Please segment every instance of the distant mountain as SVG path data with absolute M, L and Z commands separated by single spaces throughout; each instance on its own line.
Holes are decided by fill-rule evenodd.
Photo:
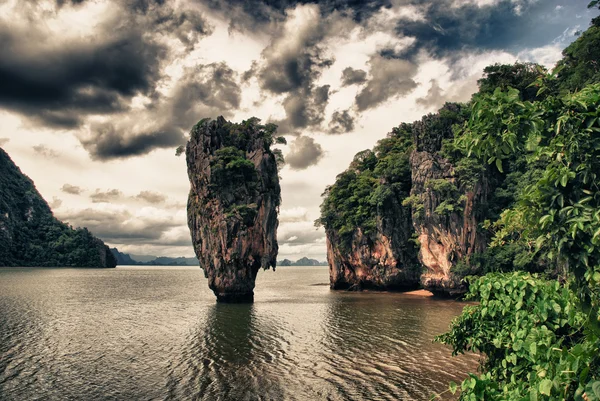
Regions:
M 111 248 L 110 250 L 117 260 L 117 265 L 144 265 L 151 266 L 149 265 L 167 266 L 198 266 L 199 262 L 196 258 L 176 257 L 165 257 L 163 256 L 159 257 L 147 255 L 134 255 L 120 252 L 117 248 Z
M 21 172 L 6 152 L 0 148 L 0 266 L 55 267 L 115 267 L 117 262 L 107 246 L 99 239 L 94 236 L 85 228 L 74 228 L 56 219 L 47 203 L 37 190 L 32 180 Z
M 322 262 L 315 259 L 312 259 L 305 257 L 302 258 L 294 262 L 289 260 L 290 259 L 285 259 L 281 261 L 278 261 L 277 265 L 280 266 L 326 266 L 329 264 L 326 262 Z
M 145 255 L 129 254 L 129 255 L 134 261 L 146 263 L 144 262 L 150 262 L 156 259 L 158 257 L 154 255 Z
M 120 252 L 117 248 L 110 248 L 110 250 L 113 255 L 116 259 L 117 261 L 117 265 L 135 265 L 139 264 L 139 262 L 131 258 L 132 257 L 128 254 Z

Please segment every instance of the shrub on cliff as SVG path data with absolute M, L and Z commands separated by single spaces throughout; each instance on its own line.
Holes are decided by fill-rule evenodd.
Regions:
M 321 217 L 314 222 L 316 226 L 323 225 L 325 229 L 335 231 L 341 238 L 341 245 L 347 249 L 350 248 L 353 233 L 358 229 L 368 236 L 376 235 L 377 219 L 386 203 L 394 197 L 400 201 L 409 196 L 411 175 L 409 157 L 413 147 L 411 124 L 402 124 L 378 142 L 373 151 L 367 150 L 358 153 L 346 171 L 338 175 L 334 184 L 327 187 L 323 195 L 324 199 L 321 205 Z

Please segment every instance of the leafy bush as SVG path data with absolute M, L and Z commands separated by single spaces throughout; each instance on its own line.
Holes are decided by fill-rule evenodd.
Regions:
M 450 332 L 439 336 L 436 340 L 451 346 L 454 354 L 472 351 L 482 354 L 482 373 L 477 375 L 472 374 L 462 382 L 460 400 L 585 400 L 599 400 L 600 372 L 600 338 L 586 327 L 587 316 L 580 309 L 577 294 L 557 281 L 546 281 L 535 275 L 521 272 L 507 274 L 490 274 L 470 282 L 469 299 L 479 301 L 479 305 L 467 306 L 461 315 L 453 321 Z M 450 389 L 453 393 L 457 390 L 457 384 L 451 383 Z

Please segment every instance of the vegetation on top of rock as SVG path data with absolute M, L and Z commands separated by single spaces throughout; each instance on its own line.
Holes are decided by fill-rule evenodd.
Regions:
M 116 267 L 116 261 L 109 249 L 102 241 L 95 237 L 85 228 L 74 228 L 57 220 L 53 215 L 51 209 L 36 189 L 34 183 L 20 171 L 4 150 L 0 149 L 0 266 L 57 267 Z
M 324 198 L 321 208 L 321 217 L 314 222 L 316 226 L 323 225 L 326 230 L 334 230 L 342 237 L 342 245 L 349 248 L 353 232 L 359 227 L 366 236 L 374 235 L 376 228 L 376 218 L 379 210 L 387 200 L 392 197 L 405 198 L 410 192 L 410 170 L 409 159 L 410 153 L 413 148 L 411 124 L 402 124 L 391 131 L 387 137 L 379 141 L 373 151 L 369 150 L 358 153 L 346 171 L 337 176 L 335 184 L 327 187 L 323 194 Z
M 186 160 L 191 187 L 188 199 L 188 223 L 195 252 L 208 280 L 209 286 L 221 302 L 252 302 L 256 275 L 261 268 L 268 269 L 275 266 L 278 247 L 276 232 L 278 225 L 277 215 L 281 199 L 281 192 L 278 175 L 278 155 L 271 147 L 276 142 L 285 141 L 273 137 L 277 127 L 273 124 L 261 125 L 259 118 L 251 118 L 240 123 L 232 123 L 219 116 L 216 120 L 202 119 L 192 128 L 186 150 Z

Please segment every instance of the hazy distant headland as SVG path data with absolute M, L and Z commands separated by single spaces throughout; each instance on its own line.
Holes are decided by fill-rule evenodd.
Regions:
M 302 257 L 296 261 L 292 261 L 288 259 L 284 259 L 277 262 L 277 266 L 328 266 L 328 265 L 327 261 L 320 261 L 315 259 L 311 259 L 306 257 Z

